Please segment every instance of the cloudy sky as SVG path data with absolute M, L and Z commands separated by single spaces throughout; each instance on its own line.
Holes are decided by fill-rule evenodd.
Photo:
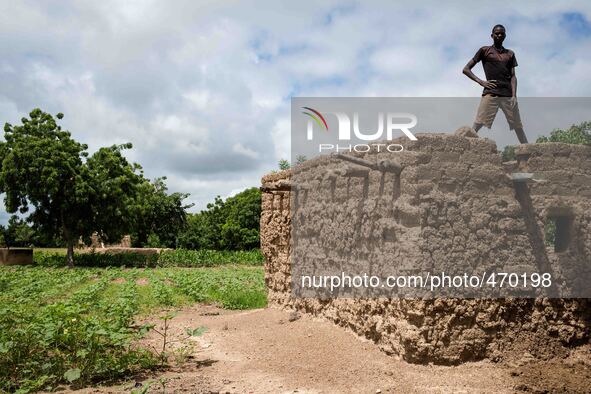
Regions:
M 0 9 L 0 122 L 16 123 L 35 106 L 51 113 L 64 112 L 63 124 L 77 140 L 89 144 L 91 152 L 102 146 L 131 141 L 135 147 L 127 156 L 143 166 L 148 177 L 167 176 L 170 190 L 191 193 L 190 201 L 196 204 L 192 211 L 203 209 L 217 194 L 225 198 L 247 187 L 258 186 L 262 175 L 277 167 L 277 161 L 290 155 L 290 99 L 294 96 L 479 96 L 481 89 L 460 73 L 462 68 L 481 45 L 490 45 L 490 29 L 495 23 L 505 24 L 508 37 L 504 44 L 517 53 L 518 96 L 591 96 L 591 1 L 502 2 L 378 1 L 349 2 L 325 1 L 304 2 L 286 1 L 15 1 L 1 0 Z M 477 74 L 484 75 L 479 64 Z

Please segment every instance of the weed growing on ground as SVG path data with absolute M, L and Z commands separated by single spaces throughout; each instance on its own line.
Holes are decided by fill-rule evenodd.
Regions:
M 0 391 L 25 393 L 40 390 L 52 390 L 62 384 L 71 384 L 74 388 L 115 380 L 147 368 L 155 368 L 162 364 L 163 357 L 157 352 L 138 347 L 137 341 L 148 329 L 135 323 L 137 318 L 158 308 L 181 306 L 193 301 L 214 302 L 227 308 L 244 309 L 265 306 L 266 299 L 262 267 L 227 266 L 211 268 L 161 268 L 157 269 L 81 268 L 72 269 L 33 267 L 0 267 Z M 186 360 L 188 350 L 179 350 L 170 354 L 170 338 L 166 333 L 168 343 L 161 350 L 167 352 L 167 360 L 171 355 L 178 364 Z M 205 328 L 194 328 L 187 335 L 201 335 Z M 145 284 L 137 285 L 141 279 Z

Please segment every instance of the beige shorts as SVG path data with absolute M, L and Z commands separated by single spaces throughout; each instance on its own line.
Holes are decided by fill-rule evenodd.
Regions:
M 482 96 L 474 123 L 483 125 L 490 129 L 491 128 L 499 108 L 503 111 L 511 130 L 518 128 L 523 128 L 517 103 L 512 107 L 510 102 L 511 98 L 509 97 L 497 97 L 488 95 L 486 96 Z

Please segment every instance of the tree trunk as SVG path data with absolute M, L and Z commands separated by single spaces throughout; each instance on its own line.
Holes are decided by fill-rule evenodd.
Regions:
M 66 242 L 67 248 L 67 262 L 68 268 L 74 268 L 74 238 L 66 225 L 62 224 L 63 237 Z M 63 224 L 64 222 L 64 215 L 62 210 L 61 217 Z
M 74 268 L 74 245 L 72 241 L 68 240 L 67 243 L 67 260 L 68 268 Z

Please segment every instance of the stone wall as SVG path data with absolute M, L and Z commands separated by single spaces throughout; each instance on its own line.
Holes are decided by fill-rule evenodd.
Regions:
M 33 248 L 0 248 L 0 265 L 33 265 Z
M 266 259 L 265 274 L 270 304 L 294 309 L 326 318 L 378 343 L 383 350 L 412 362 L 450 364 L 485 358 L 498 359 L 512 350 L 527 349 L 539 358 L 560 355 L 572 347 L 589 341 L 590 305 L 586 299 L 475 299 L 441 298 L 432 299 L 376 298 L 293 297 L 291 257 L 296 249 L 298 261 L 321 260 L 344 267 L 355 267 L 371 271 L 380 259 L 396 262 L 398 273 L 457 268 L 459 273 L 468 263 L 493 271 L 517 270 L 552 271 L 558 280 L 568 280 L 575 295 L 588 289 L 588 283 L 576 282 L 577 275 L 585 279 L 591 260 L 591 148 L 561 144 L 524 145 L 517 148 L 517 163 L 502 163 L 493 141 L 440 134 L 424 134 L 414 142 L 402 141 L 406 152 L 395 155 L 385 152 L 354 153 L 344 164 L 342 157 L 324 156 L 306 162 L 295 170 L 266 175 L 262 181 L 261 247 Z M 550 218 L 560 227 L 555 250 L 544 246 L 544 234 Z M 546 180 L 541 182 L 513 182 L 508 175 L 513 172 L 533 172 Z

